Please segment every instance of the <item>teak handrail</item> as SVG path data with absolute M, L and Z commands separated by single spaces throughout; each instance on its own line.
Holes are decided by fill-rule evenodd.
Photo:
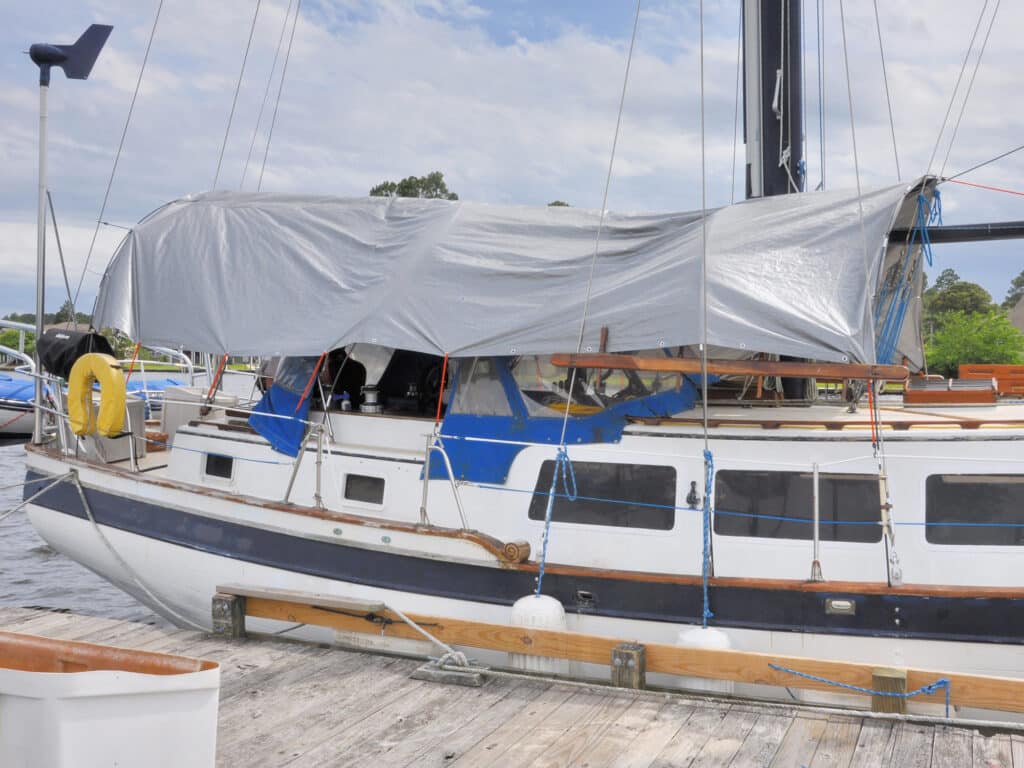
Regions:
M 901 365 L 752 360 L 707 360 L 707 370 L 709 374 L 722 375 L 809 377 L 824 379 L 873 379 L 883 381 L 905 381 L 909 376 L 908 368 Z M 698 358 L 652 357 L 618 354 L 588 353 L 584 354 L 554 354 L 551 358 L 552 364 L 558 367 L 602 368 L 692 374 L 702 373 L 702 362 Z

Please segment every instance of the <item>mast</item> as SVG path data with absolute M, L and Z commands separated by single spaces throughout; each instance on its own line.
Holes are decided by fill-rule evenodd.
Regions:
M 746 146 L 746 199 L 803 191 L 805 183 L 803 169 L 803 134 L 801 59 L 801 0 L 743 0 L 744 96 L 744 138 Z

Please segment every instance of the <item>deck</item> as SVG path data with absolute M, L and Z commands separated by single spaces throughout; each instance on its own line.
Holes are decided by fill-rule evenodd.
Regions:
M 237 766 L 568 766 L 645 768 L 649 766 L 808 766 L 859 766 L 1024 768 L 1024 731 L 983 732 L 972 729 L 832 713 L 809 708 L 720 701 L 509 676 L 491 678 L 480 688 L 443 685 L 409 678 L 421 661 L 353 652 L 281 640 L 234 641 L 190 631 L 80 615 L 25 608 L 0 608 L 0 629 L 210 658 L 223 665 L 218 740 L 218 766 Z

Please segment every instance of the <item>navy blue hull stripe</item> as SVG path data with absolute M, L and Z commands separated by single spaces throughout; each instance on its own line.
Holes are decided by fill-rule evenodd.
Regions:
M 220 556 L 292 572 L 387 589 L 490 604 L 509 605 L 535 589 L 535 574 L 509 569 L 442 561 L 322 541 L 210 518 L 89 488 L 85 492 L 98 524 Z M 1024 599 L 1000 598 L 935 597 L 914 595 L 811 592 L 773 588 L 711 586 L 712 625 L 747 629 L 995 643 L 1024 644 Z M 700 624 L 702 611 L 701 585 L 662 583 L 593 575 L 560 574 L 547 571 L 544 592 L 560 600 L 568 612 L 628 619 Z M 61 482 L 35 501 L 37 505 L 86 520 L 75 486 Z M 825 606 L 827 599 L 850 600 L 856 605 L 855 615 L 826 615 Z M 30 470 L 29 481 L 43 476 Z

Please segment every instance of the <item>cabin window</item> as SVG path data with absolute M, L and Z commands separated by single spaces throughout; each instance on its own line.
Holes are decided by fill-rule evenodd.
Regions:
M 718 535 L 781 539 L 813 540 L 813 475 L 808 472 L 721 470 L 716 473 L 714 530 Z M 821 473 L 819 477 L 819 499 L 820 541 L 871 543 L 881 541 L 879 482 L 877 476 Z
M 207 453 L 205 459 L 205 475 L 227 479 L 231 479 L 233 470 L 233 458 L 229 456 L 219 454 Z
M 385 482 L 383 478 L 354 474 L 347 474 L 345 485 L 345 499 L 375 504 L 383 504 Z
M 933 544 L 962 545 L 1024 546 L 1024 475 L 972 475 L 948 474 L 929 476 L 926 481 L 926 540 Z
M 462 360 L 458 361 L 454 377 L 455 383 L 455 396 L 450 408 L 451 413 L 460 413 L 483 415 L 511 416 L 512 412 L 501 374 L 495 365 L 502 365 L 491 358 L 482 357 Z
M 674 526 L 676 485 L 676 471 L 674 467 L 577 461 L 572 463 L 577 489 L 577 499 L 573 501 L 565 497 L 565 491 L 559 478 L 551 519 L 557 522 L 661 530 L 671 530 Z M 529 509 L 529 519 L 544 521 L 555 462 L 550 460 L 543 462 Z

